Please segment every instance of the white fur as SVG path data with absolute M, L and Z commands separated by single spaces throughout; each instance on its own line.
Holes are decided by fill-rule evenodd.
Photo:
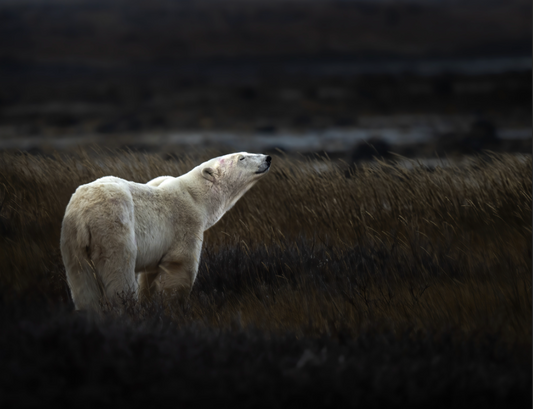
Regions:
M 118 294 L 130 292 L 147 300 L 154 291 L 162 291 L 168 294 L 177 290 L 182 298 L 188 296 L 196 277 L 202 245 L 204 231 L 216 223 L 236 202 L 249 189 L 269 170 L 270 158 L 264 155 L 242 152 L 214 158 L 198 166 L 180 177 L 162 176 L 142 184 L 110 176 L 101 178 L 78 188 L 67 206 L 62 225 L 60 245 L 68 282 L 76 309 L 100 311 L 100 300 L 105 299 L 116 304 Z

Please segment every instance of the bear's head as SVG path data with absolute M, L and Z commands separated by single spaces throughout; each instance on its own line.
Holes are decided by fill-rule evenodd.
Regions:
M 242 196 L 262 177 L 266 174 L 270 167 L 271 161 L 271 157 L 263 154 L 253 154 L 245 152 L 240 152 L 214 158 L 202 164 L 198 167 L 201 173 L 201 175 L 210 186 L 210 189 L 213 189 L 221 195 L 226 203 L 225 211 L 229 210 L 236 202 Z

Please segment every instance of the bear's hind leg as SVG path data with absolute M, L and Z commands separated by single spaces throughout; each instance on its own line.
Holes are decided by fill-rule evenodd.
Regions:
M 130 300 L 134 302 L 138 300 L 138 285 L 135 273 L 135 266 L 137 251 L 135 244 L 135 239 L 133 231 L 130 231 L 128 235 L 121 240 L 105 243 L 107 245 L 100 256 L 97 265 L 97 270 L 103 286 L 104 303 L 110 304 L 112 308 L 116 308 L 122 313 Z
M 97 275 L 95 269 L 90 260 L 83 259 L 74 261 L 71 257 L 65 256 L 66 262 L 65 261 L 67 280 L 76 311 L 87 311 L 92 312 L 99 311 L 99 307 L 103 286 Z
M 134 269 L 125 269 L 120 272 L 122 276 L 108 281 L 105 290 L 105 301 L 109 302 L 113 308 L 117 308 L 122 313 L 130 301 L 134 302 L 138 301 L 138 286 L 135 277 Z

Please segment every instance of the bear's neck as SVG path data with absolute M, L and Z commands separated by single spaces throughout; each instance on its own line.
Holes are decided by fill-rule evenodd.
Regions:
M 198 170 L 194 169 L 192 171 L 176 179 L 180 184 L 180 191 L 187 192 L 192 202 L 194 209 L 199 213 L 199 217 L 204 231 L 212 227 L 229 209 L 230 199 L 222 184 L 209 182 L 200 175 L 193 174 Z

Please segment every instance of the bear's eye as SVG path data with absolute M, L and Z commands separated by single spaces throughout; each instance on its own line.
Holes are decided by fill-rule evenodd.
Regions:
M 238 159 L 241 161 L 242 161 L 246 158 L 243 156 L 242 156 Z

